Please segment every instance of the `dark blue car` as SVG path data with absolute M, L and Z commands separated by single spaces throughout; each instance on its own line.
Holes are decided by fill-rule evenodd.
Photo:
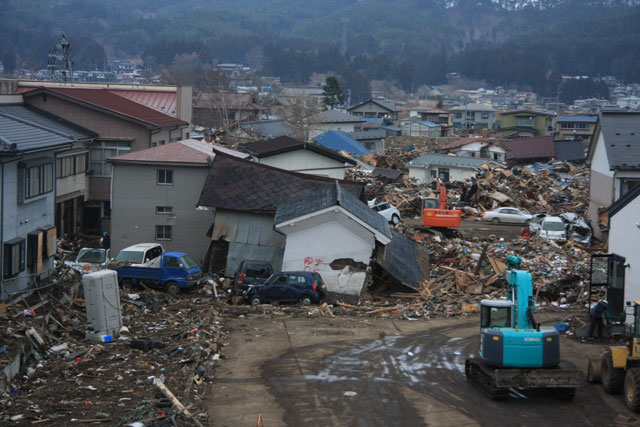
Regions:
M 271 275 L 264 283 L 257 285 L 252 285 L 244 294 L 247 301 L 253 305 L 258 305 L 263 303 L 278 302 L 299 302 L 305 305 L 317 303 L 325 297 L 326 293 L 326 287 L 319 273 L 311 272 L 282 272 Z

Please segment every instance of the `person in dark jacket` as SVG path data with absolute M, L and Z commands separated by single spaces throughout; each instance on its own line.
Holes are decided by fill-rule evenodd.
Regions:
M 605 300 L 601 300 L 595 305 L 591 308 L 590 313 L 590 320 L 591 320 L 589 328 L 589 338 L 593 338 L 594 330 L 597 334 L 597 338 L 602 338 L 602 329 L 605 317 L 608 307 L 608 302 Z

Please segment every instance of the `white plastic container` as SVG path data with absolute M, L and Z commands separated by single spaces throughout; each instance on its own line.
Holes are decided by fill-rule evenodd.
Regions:
M 109 335 L 117 339 L 122 323 L 122 319 L 117 274 L 117 272 L 110 270 L 103 270 L 84 275 L 82 279 L 85 297 L 87 317 L 87 328 L 86 337 L 94 341 L 101 342 L 105 342 L 103 337 Z

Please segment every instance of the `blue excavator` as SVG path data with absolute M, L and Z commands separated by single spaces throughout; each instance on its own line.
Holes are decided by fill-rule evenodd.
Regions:
M 560 356 L 560 334 L 555 328 L 541 326 L 534 320 L 535 300 L 533 296 L 532 276 L 528 271 L 520 270 L 521 258 L 510 255 L 507 260 L 506 280 L 508 284 L 508 298 L 501 300 L 482 300 L 481 305 L 481 328 L 479 357 L 466 359 L 465 370 L 467 381 L 479 389 L 493 400 L 506 399 L 512 390 L 516 392 L 523 389 L 547 389 L 557 398 L 563 400 L 573 400 L 578 381 L 578 370 L 563 365 Z

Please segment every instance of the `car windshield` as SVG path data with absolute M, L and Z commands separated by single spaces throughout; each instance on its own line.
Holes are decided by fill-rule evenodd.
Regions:
M 185 269 L 189 270 L 198 266 L 198 264 L 191 256 L 187 255 L 181 257 L 181 263 L 184 265 Z
M 255 277 L 266 278 L 270 276 L 270 266 L 262 264 L 247 264 L 246 271 L 246 276 Z
M 120 251 L 113 261 L 118 262 L 134 262 L 141 263 L 143 260 L 143 255 L 144 255 L 143 251 Z
M 103 249 L 81 249 L 75 262 L 99 263 L 103 263 L 106 259 L 106 251 Z
M 270 286 L 271 285 L 281 285 L 286 284 L 287 280 L 287 276 L 286 275 L 276 274 L 272 274 L 264 283 L 264 285 Z
M 565 229 L 564 223 L 560 222 L 556 222 L 548 221 L 547 222 L 543 222 L 542 227 L 543 230 L 548 231 L 564 231 Z

